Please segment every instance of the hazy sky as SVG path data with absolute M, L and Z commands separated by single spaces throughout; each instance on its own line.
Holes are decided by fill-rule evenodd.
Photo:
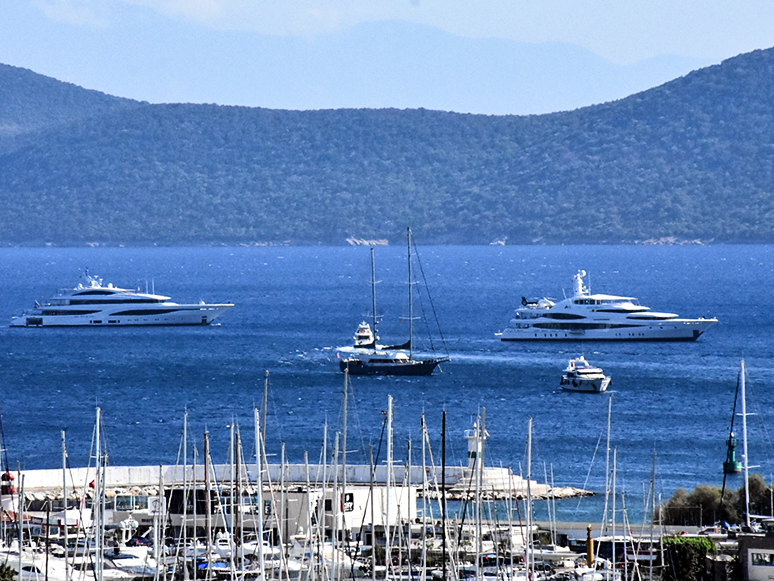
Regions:
M 663 54 L 719 59 L 755 49 L 774 46 L 774 3 L 769 0 L 725 1 L 719 0 L 361 0 L 11 0 L 5 4 L 27 5 L 43 17 L 72 25 L 72 34 L 77 35 L 80 27 L 110 27 L 122 14 L 122 4 L 148 7 L 147 18 L 192 20 L 204 26 L 220 29 L 249 30 L 272 35 L 312 36 L 339 30 L 365 21 L 402 20 L 434 26 L 461 36 L 502 38 L 528 42 L 556 41 L 577 44 L 613 62 L 624 64 Z
M 732 2 L 716 0 L 273 0 L 7 0 L 0 2 L 0 62 L 30 68 L 38 72 L 108 92 L 121 89 L 119 84 L 112 85 L 108 79 L 133 72 L 115 70 L 118 56 L 126 55 L 133 37 L 153 54 L 141 58 L 186 59 L 173 49 L 196 45 L 198 35 L 210 61 L 227 58 L 223 33 L 268 35 L 293 39 L 315 39 L 362 23 L 392 21 L 426 25 L 469 39 L 502 39 L 527 43 L 564 43 L 583 48 L 616 65 L 628 65 L 667 54 L 713 62 L 756 49 L 774 47 L 774 2 L 763 0 Z M 121 95 L 143 98 L 142 76 L 133 77 L 134 93 Z M 136 58 L 136 68 L 148 68 L 149 61 Z M 152 42 L 142 31 L 153 30 Z M 92 70 L 86 75 L 86 60 Z

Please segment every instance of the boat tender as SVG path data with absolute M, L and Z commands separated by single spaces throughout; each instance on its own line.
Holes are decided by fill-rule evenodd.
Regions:
M 605 391 L 611 382 L 611 378 L 605 375 L 601 368 L 593 366 L 582 356 L 574 359 L 570 359 L 567 367 L 564 371 L 560 383 L 561 388 L 566 391 L 593 393 L 600 393 Z
M 232 303 L 216 304 L 178 304 L 171 301 L 169 297 L 116 287 L 109 283 L 104 285 L 102 279 L 85 272 L 85 282 L 72 289 L 62 289 L 42 306 L 35 302 L 35 308 L 11 319 L 10 327 L 95 326 L 195 325 L 207 325 L 234 305 Z
M 651 311 L 649 307 L 641 306 L 636 298 L 602 294 L 591 294 L 584 283 L 585 271 L 581 270 L 574 276 L 572 296 L 557 302 L 548 298 L 529 300 L 524 297 L 508 327 L 495 335 L 504 341 L 533 340 L 579 340 L 692 341 L 697 339 L 711 326 L 717 322 L 717 318 L 681 319 L 677 314 Z

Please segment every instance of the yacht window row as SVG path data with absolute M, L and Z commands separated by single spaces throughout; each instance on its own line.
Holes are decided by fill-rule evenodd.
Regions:
M 611 329 L 633 327 L 640 326 L 635 324 L 621 324 L 599 323 L 536 323 L 532 325 L 534 328 L 558 330 L 580 330 L 603 329 Z

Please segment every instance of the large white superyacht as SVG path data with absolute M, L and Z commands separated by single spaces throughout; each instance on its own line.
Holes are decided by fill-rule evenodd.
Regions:
M 116 287 L 112 283 L 104 284 L 101 278 L 86 273 L 84 281 L 74 288 L 61 290 L 42 305 L 35 303 L 35 307 L 19 316 L 13 317 L 10 323 L 10 327 L 114 326 L 185 325 L 208 325 L 229 308 L 233 307 L 233 303 L 215 304 L 178 304 L 171 301 L 169 297 Z
M 504 341 L 533 340 L 582 340 L 691 341 L 698 339 L 708 328 L 717 322 L 717 318 L 684 319 L 675 314 L 651 311 L 649 307 L 641 306 L 636 298 L 632 297 L 590 293 L 584 281 L 587 272 L 581 270 L 574 276 L 572 296 L 557 302 L 547 297 L 532 301 L 522 297 L 522 305 L 516 310 L 515 315 L 506 329 L 497 335 Z

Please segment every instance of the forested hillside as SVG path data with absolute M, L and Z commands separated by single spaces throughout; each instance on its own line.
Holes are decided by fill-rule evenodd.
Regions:
M 118 108 L 138 105 L 137 102 L 110 96 L 96 91 L 88 91 L 74 85 L 32 73 L 26 69 L 0 64 L 0 138 L 35 129 L 72 122 Z
M 467 115 L 424 110 L 359 110 L 291 111 L 197 105 L 151 105 L 116 99 L 67 85 L 67 108 L 63 110 L 61 85 L 27 71 L 0 66 L 0 104 L 6 100 L 10 73 L 24 78 L 14 83 L 14 107 L 0 107 L 1 123 L 15 132 L 0 132 L 0 242 L 13 244 L 150 243 L 172 244 L 253 243 L 343 244 L 347 237 L 399 239 L 408 224 L 423 243 L 486 243 L 507 238 L 509 243 L 614 243 L 673 237 L 679 240 L 773 242 L 774 232 L 774 49 L 742 55 L 626 99 L 576 111 L 529 117 Z M 26 87 L 32 92 L 28 100 L 18 93 Z

